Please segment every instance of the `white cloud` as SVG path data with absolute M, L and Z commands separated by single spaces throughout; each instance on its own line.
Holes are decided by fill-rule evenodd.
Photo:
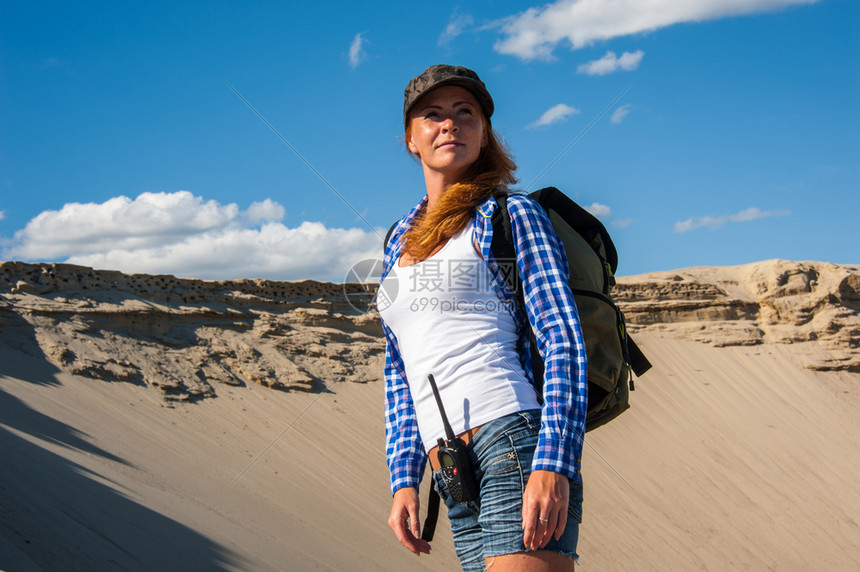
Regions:
M 607 218 L 611 216 L 611 210 L 609 206 L 605 205 L 595 202 L 590 205 L 582 207 L 587 211 L 596 217 L 601 218 Z
M 5 211 L 0 210 L 0 220 L 3 220 L 5 217 Z
M 715 230 L 730 222 L 745 222 L 770 217 L 787 216 L 791 212 L 787 210 L 763 211 L 755 207 L 751 207 L 733 215 L 711 216 L 707 216 L 693 217 L 683 221 L 675 223 L 673 231 L 677 233 L 684 233 L 699 228 L 706 227 L 711 230 Z
M 620 124 L 627 115 L 629 114 L 633 107 L 632 104 L 625 104 L 616 109 L 613 113 L 610 118 L 611 123 L 616 124 Z
M 621 70 L 626 71 L 633 71 L 638 67 L 644 55 L 643 51 L 639 50 L 635 52 L 625 52 L 618 58 L 614 52 L 608 51 L 602 58 L 577 66 L 577 73 L 583 73 L 589 75 L 604 75 Z
M 103 203 L 69 203 L 59 210 L 42 212 L 14 235 L 14 241 L 2 252 L 7 259 L 52 260 L 64 259 L 68 263 L 133 272 L 174 274 L 180 276 L 214 279 L 253 278 L 342 280 L 355 262 L 380 255 L 382 231 L 330 228 L 318 222 L 303 222 L 296 228 L 290 228 L 278 221 L 284 216 L 284 207 L 270 199 L 253 203 L 244 213 L 234 204 L 224 205 L 197 197 L 186 191 L 173 193 L 145 193 L 133 200 L 126 197 L 115 197 Z
M 259 229 L 235 228 L 185 237 L 181 241 L 163 246 L 130 250 L 111 250 L 106 252 L 70 257 L 67 262 L 91 267 L 116 269 L 128 272 L 160 273 L 216 279 L 260 278 L 294 280 L 303 279 L 317 279 L 331 281 L 342 281 L 352 265 L 361 260 L 378 256 L 381 251 L 381 239 L 374 233 L 355 228 L 347 229 L 328 228 L 319 222 L 304 222 L 296 228 L 289 228 L 280 223 L 267 223 Z
M 528 126 L 530 128 L 540 127 L 550 125 L 565 120 L 569 117 L 580 113 L 579 109 L 563 104 L 558 104 L 545 111 L 536 122 Z
M 472 16 L 468 14 L 461 14 L 455 9 L 450 18 L 447 26 L 440 36 L 438 42 L 439 47 L 446 47 L 456 38 L 463 33 L 474 24 L 474 20 Z
M 283 206 L 278 203 L 268 198 L 261 202 L 253 202 L 249 208 L 245 212 L 245 218 L 249 225 L 254 225 L 261 222 L 273 222 L 280 221 L 285 215 L 285 210 Z
M 526 59 L 551 59 L 553 51 L 558 44 L 566 40 L 574 50 L 595 42 L 633 34 L 653 31 L 670 25 L 687 22 L 698 22 L 726 17 L 778 9 L 791 5 L 810 4 L 819 0 L 650 0 L 646 2 L 639 0 L 559 0 L 541 7 L 534 7 L 504 20 L 502 27 L 503 38 L 495 44 L 496 51 Z
M 224 228 L 238 216 L 240 210 L 236 204 L 223 205 L 194 196 L 187 190 L 173 193 L 144 193 L 132 200 L 124 196 L 114 197 L 103 203 L 68 203 L 58 211 L 43 211 L 28 223 L 24 229 L 15 233 L 15 241 L 21 245 L 14 254 L 27 258 L 53 258 L 84 253 L 102 252 L 112 248 L 129 249 L 169 243 L 179 236 L 205 232 Z
M 366 44 L 367 40 L 363 37 L 363 33 L 357 33 L 350 46 L 349 53 L 349 61 L 350 67 L 354 69 L 368 57 L 364 49 L 364 45 Z

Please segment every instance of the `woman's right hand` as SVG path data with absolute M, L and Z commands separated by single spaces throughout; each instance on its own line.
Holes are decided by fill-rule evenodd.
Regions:
M 389 526 L 393 529 L 400 543 L 412 552 L 417 555 L 430 553 L 430 543 L 420 538 L 419 509 L 419 500 L 417 488 L 411 487 L 403 487 L 394 493 L 391 512 L 388 521 Z

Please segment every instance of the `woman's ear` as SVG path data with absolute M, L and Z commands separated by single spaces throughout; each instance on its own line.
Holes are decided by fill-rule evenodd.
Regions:
M 414 143 L 412 139 L 411 133 L 407 135 L 406 139 L 407 149 L 412 153 L 416 155 L 418 155 L 418 149 L 416 145 Z

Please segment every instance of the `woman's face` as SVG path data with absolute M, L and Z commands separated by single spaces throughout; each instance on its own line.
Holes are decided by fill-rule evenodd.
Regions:
M 432 91 L 420 99 L 410 113 L 410 125 L 406 140 L 409 151 L 419 156 L 426 174 L 429 171 L 441 175 L 447 184 L 459 182 L 464 173 L 477 159 L 482 148 L 486 143 L 484 121 L 480 105 L 474 96 L 466 89 L 456 86 L 443 86 Z

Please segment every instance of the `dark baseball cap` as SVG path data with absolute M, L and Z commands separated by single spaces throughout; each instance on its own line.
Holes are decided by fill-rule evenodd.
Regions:
M 408 124 L 409 114 L 411 110 L 420 98 L 434 89 L 446 85 L 455 85 L 466 89 L 474 95 L 481 106 L 485 117 L 489 122 L 494 110 L 494 103 L 485 85 L 474 71 L 464 67 L 439 64 L 429 67 L 421 74 L 411 79 L 404 91 L 404 124 Z

